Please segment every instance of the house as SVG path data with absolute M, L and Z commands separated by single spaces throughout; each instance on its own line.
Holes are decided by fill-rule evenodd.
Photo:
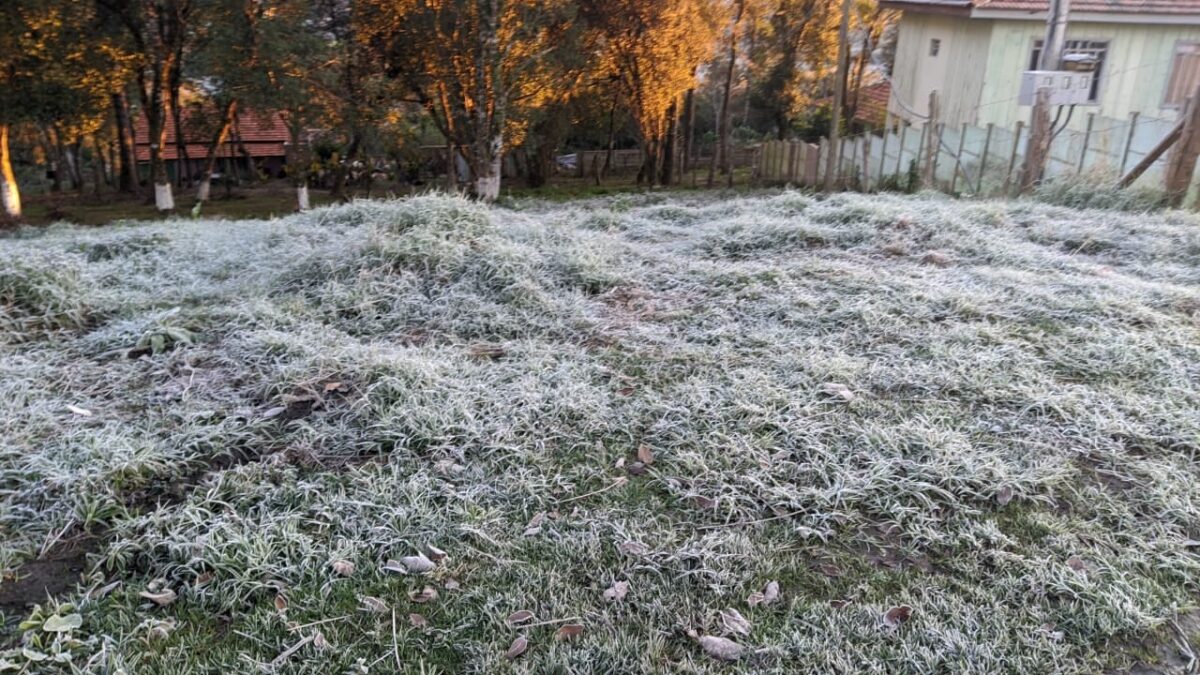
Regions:
M 1010 128 L 1019 120 L 1029 121 L 1030 107 L 1017 104 L 1023 71 L 1036 69 L 1048 11 L 1048 0 L 882 0 L 883 7 L 902 11 L 893 75 L 893 93 L 887 111 L 893 116 L 917 123 L 928 111 L 929 92 L 938 90 L 942 121 L 952 128 L 962 124 Z M 1095 75 L 1086 105 L 1080 104 L 1065 126 L 1079 130 L 1090 116 L 1122 120 L 1137 112 L 1142 119 L 1175 120 L 1184 101 L 1200 86 L 1200 0 L 1071 0 L 1065 52 L 1094 58 Z
M 224 143 L 217 148 L 217 171 L 248 176 L 264 174 L 270 177 L 283 177 L 290 134 L 280 112 L 241 110 L 237 115 Z M 201 115 L 191 108 L 184 108 L 181 113 L 184 130 L 183 137 L 187 160 L 187 176 L 195 176 L 203 170 L 206 163 L 208 147 L 213 137 L 212 115 Z M 172 118 L 168 116 L 166 127 L 166 142 L 162 152 L 171 178 L 176 179 L 181 166 L 177 132 Z M 134 119 L 135 155 L 139 165 L 148 167 L 150 156 L 148 124 L 144 114 Z

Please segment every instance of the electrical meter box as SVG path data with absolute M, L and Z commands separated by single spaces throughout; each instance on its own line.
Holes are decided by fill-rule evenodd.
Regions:
M 1036 92 L 1041 86 L 1050 88 L 1049 105 L 1095 105 L 1089 101 L 1094 73 L 1083 71 L 1042 71 L 1034 70 L 1023 72 L 1018 101 L 1020 105 L 1029 106 L 1034 104 Z

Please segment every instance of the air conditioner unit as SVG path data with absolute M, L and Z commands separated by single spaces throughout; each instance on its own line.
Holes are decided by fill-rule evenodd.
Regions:
M 1023 72 L 1018 101 L 1021 106 L 1033 106 L 1037 90 L 1042 87 L 1050 88 L 1049 105 L 1095 105 L 1089 101 L 1094 73 L 1083 71 L 1043 71 L 1033 70 Z

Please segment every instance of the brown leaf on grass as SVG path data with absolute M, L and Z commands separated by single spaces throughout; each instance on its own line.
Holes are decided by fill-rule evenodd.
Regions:
M 403 564 L 396 560 L 392 559 L 388 559 L 380 568 L 384 571 L 399 574 L 407 574 L 407 569 Z
M 524 534 L 526 536 L 534 536 L 541 532 L 542 526 L 546 518 L 546 514 L 543 512 L 537 512 L 525 527 Z
M 327 382 L 323 388 L 325 393 L 330 393 L 341 390 L 344 386 L 342 382 L 335 382 Z
M 647 444 L 642 444 L 638 446 L 637 455 L 638 461 L 646 465 L 650 465 L 654 463 L 655 460 L 653 451 Z
M 198 576 L 193 584 L 197 587 L 201 587 L 209 583 L 213 580 L 214 576 L 212 572 L 206 571 Z
M 359 598 L 361 608 L 365 611 L 373 613 L 382 613 L 388 610 L 387 604 L 382 600 L 373 596 L 362 596 Z
M 331 566 L 333 570 L 337 575 L 345 577 L 351 576 L 354 572 L 356 568 L 353 562 L 343 559 L 339 559 L 332 562 Z
M 644 544 L 634 541 L 626 541 L 618 544 L 617 548 L 619 552 L 625 555 L 637 556 L 646 554 L 649 552 L 649 548 Z
M 761 604 L 766 605 L 772 604 L 778 600 L 780 596 L 780 588 L 777 581 L 771 581 L 767 583 L 762 591 L 752 593 L 747 599 L 747 603 L 751 608 Z
M 410 613 L 408 617 L 410 625 L 415 628 L 424 628 L 429 626 L 429 622 L 426 617 L 418 613 Z
M 618 395 L 627 397 L 632 396 L 635 392 L 635 388 L 631 386 L 628 386 L 617 389 L 616 392 Z
M 286 612 L 289 604 L 285 596 L 281 594 L 277 594 L 274 599 L 274 605 L 277 611 L 281 613 Z
M 149 600 L 159 606 L 165 606 L 170 604 L 176 600 L 177 596 L 176 592 L 168 588 L 158 592 L 142 591 L 139 596 Z
M 648 470 L 647 465 L 639 461 L 635 461 L 628 464 L 626 468 L 627 472 L 631 475 L 637 476 L 644 475 Z
M 851 601 L 844 599 L 835 599 L 829 601 L 829 606 L 833 609 L 840 609 L 849 605 Z
M 443 583 L 443 587 L 447 590 L 456 590 L 461 588 L 461 583 L 457 579 L 453 577 L 448 577 Z
M 413 574 L 419 574 L 431 571 L 436 568 L 436 564 L 423 554 L 419 553 L 417 555 L 401 557 L 400 562 L 408 573 Z
M 953 259 L 948 255 L 939 251 L 928 251 L 922 258 L 922 263 L 939 267 L 945 267 L 949 266 L 953 263 Z
M 568 640 L 577 637 L 583 633 L 584 627 L 582 624 L 565 624 L 558 629 L 555 634 L 555 639 L 562 641 Z
M 997 493 L 995 498 L 997 503 L 1002 506 L 1006 505 L 1012 501 L 1013 497 L 1013 489 L 1009 486 L 1005 485 L 1000 488 Z
M 512 613 L 505 620 L 509 626 L 515 626 L 519 624 L 527 622 L 533 619 L 535 615 L 532 611 L 523 609 Z
M 699 638 L 699 643 L 706 654 L 712 658 L 724 661 L 736 661 L 741 657 L 744 651 L 744 647 L 726 638 L 714 636 L 703 636 Z
M 468 351 L 471 356 L 477 358 L 490 358 L 492 359 L 499 358 L 505 355 L 505 350 L 500 344 L 478 343 L 471 346 Z
M 446 552 L 431 544 L 426 544 L 424 548 L 424 552 L 427 557 L 435 563 L 439 563 L 447 557 L 447 553 Z
M 331 646 L 325 637 L 322 632 L 318 631 L 313 635 L 312 645 L 320 651 L 323 651 Z
M 528 639 L 524 636 L 519 636 L 511 644 L 505 655 L 507 659 L 512 660 L 522 655 L 528 649 Z
M 413 602 L 421 604 L 427 603 L 437 599 L 439 595 L 437 590 L 430 586 L 425 586 L 424 588 L 418 591 L 411 591 L 408 595 L 409 599 Z
M 695 495 L 691 497 L 692 504 L 697 508 L 707 510 L 716 508 L 717 504 L 717 500 L 701 495 Z
M 912 607 L 905 605 L 901 605 L 890 608 L 883 614 L 883 623 L 888 627 L 894 629 L 906 622 L 910 619 L 913 611 Z
M 818 566 L 819 571 L 824 575 L 833 578 L 840 578 L 843 574 L 841 569 L 829 563 L 823 563 Z
M 1088 572 L 1088 566 L 1080 557 L 1072 557 L 1067 559 L 1066 563 L 1068 567 L 1077 572 L 1085 574 Z
M 628 582 L 624 581 L 618 581 L 603 592 L 603 597 L 606 601 L 613 602 L 618 602 L 624 599 L 629 592 L 630 586 Z
M 752 627 L 750 623 L 738 610 L 732 608 L 728 608 L 719 612 L 719 621 L 724 633 L 726 634 L 749 635 Z
M 856 397 L 851 389 L 844 384 L 832 382 L 828 382 L 821 385 L 820 390 L 822 393 L 832 398 L 838 399 L 845 402 L 850 402 Z

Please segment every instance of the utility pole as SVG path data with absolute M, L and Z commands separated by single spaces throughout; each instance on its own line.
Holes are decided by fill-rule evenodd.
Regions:
M 1050 0 L 1046 29 L 1038 66 L 1040 70 L 1060 71 L 1063 54 L 1068 23 L 1069 7 L 1069 0 Z
M 840 161 L 841 129 L 843 107 L 845 95 L 845 85 L 848 56 L 848 34 L 852 0 L 843 0 L 839 37 L 838 60 L 834 91 L 828 149 L 823 187 L 827 191 L 832 189 L 836 180 Z

